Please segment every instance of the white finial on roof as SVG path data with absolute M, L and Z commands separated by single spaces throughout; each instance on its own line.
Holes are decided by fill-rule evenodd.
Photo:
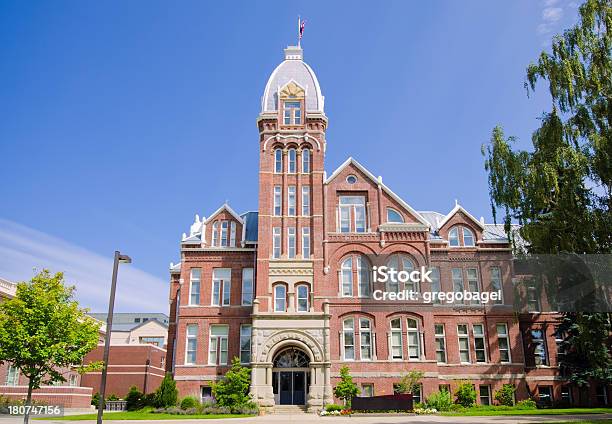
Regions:
M 187 237 L 186 233 L 183 233 L 182 236 L 182 240 L 185 240 Z
M 459 204 L 459 203 L 458 199 L 455 199 L 455 206 L 458 206 Z
M 485 224 L 485 220 L 483 216 L 481 216 L 480 219 L 480 223 L 484 225 Z
M 383 183 L 383 179 L 382 176 L 378 176 L 378 177 L 377 179 L 379 184 L 382 184 Z
M 173 268 L 174 267 L 174 263 L 172 262 L 170 262 L 170 268 Z

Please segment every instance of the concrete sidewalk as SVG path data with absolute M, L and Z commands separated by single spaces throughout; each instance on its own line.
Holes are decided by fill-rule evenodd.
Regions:
M 293 424 L 306 423 L 341 424 L 399 424 L 420 423 L 443 424 L 449 423 L 460 424 L 500 424 L 564 422 L 580 420 L 612 420 L 612 414 L 602 414 L 531 416 L 502 416 L 480 417 L 450 417 L 431 415 L 390 415 L 378 414 L 370 416 L 359 416 L 345 417 L 341 416 L 329 417 L 323 417 L 313 414 L 296 414 L 272 415 L 245 418 L 193 420 L 189 419 L 171 420 L 143 420 L 123 421 L 103 420 L 108 423 L 117 424 L 125 423 L 156 424 L 192 424 L 197 421 L 201 424 L 255 424 L 274 423 Z M 23 418 L 15 417 L 0 418 L 0 424 L 19 424 L 23 422 Z M 41 423 L 69 424 L 69 421 L 51 420 L 41 421 L 33 420 L 30 424 Z M 77 421 L 83 424 L 95 424 L 95 420 L 90 421 Z

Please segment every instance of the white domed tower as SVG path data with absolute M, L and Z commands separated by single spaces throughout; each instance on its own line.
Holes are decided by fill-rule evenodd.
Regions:
M 256 290 L 253 313 L 253 374 L 252 393 L 260 405 L 264 407 L 282 404 L 303 405 L 316 409 L 331 398 L 328 350 L 325 346 L 329 341 L 329 326 L 324 309 L 328 307 L 315 295 L 318 289 L 317 284 L 323 282 L 323 190 L 326 117 L 324 111 L 324 99 L 315 72 L 303 60 L 303 50 L 299 47 L 292 46 L 285 49 L 284 59 L 270 75 L 262 97 L 261 111 L 257 120 L 260 138 L 259 191 L 259 207 Z

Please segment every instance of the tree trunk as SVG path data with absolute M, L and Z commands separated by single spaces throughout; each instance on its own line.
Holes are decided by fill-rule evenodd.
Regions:
M 25 405 L 24 424 L 28 424 L 29 420 L 30 408 L 32 399 L 33 385 L 31 378 L 28 383 L 28 391 Z

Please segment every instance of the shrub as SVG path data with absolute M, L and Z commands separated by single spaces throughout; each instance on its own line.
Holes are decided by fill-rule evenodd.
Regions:
M 126 402 L 126 409 L 129 411 L 133 411 L 141 408 L 142 406 L 141 400 L 142 402 L 143 393 L 140 392 L 136 386 L 131 386 L 128 393 L 125 398 Z
M 449 411 L 453 405 L 453 401 L 450 393 L 446 390 L 441 390 L 430 395 L 427 399 L 425 403 L 427 409 L 434 409 L 438 411 Z
M 523 409 L 528 410 L 537 409 L 537 405 L 535 401 L 531 399 L 526 399 L 520 401 L 516 403 L 516 409 Z
M 150 406 L 154 406 L 155 400 L 155 392 L 151 392 L 153 393 L 144 394 L 141 399 L 141 403 L 142 407 Z
M 494 399 L 498 401 L 500 405 L 513 406 L 514 404 L 514 395 L 516 388 L 511 384 L 503 384 L 502 388 L 495 392 Z
M 121 399 L 115 394 L 110 394 L 106 399 L 106 401 L 117 401 Z
M 325 406 L 325 410 L 328 412 L 336 411 L 340 411 L 344 408 L 340 405 L 336 404 L 328 404 L 326 405 Z
M 188 397 L 183 398 L 180 403 L 180 408 L 184 410 L 190 409 L 192 408 L 196 408 L 199 406 L 199 402 L 195 397 L 191 396 L 186 396 Z
M 93 394 L 91 402 L 91 405 L 95 406 L 97 410 L 100 400 L 100 394 L 101 393 L 97 392 Z
M 218 405 L 232 408 L 236 408 L 244 406 L 254 406 L 249 394 L 249 390 L 251 378 L 251 372 L 250 368 L 242 366 L 238 358 L 233 357 L 231 367 L 226 373 L 223 380 L 212 384 L 212 391 Z
M 165 408 L 175 406 L 177 402 L 178 394 L 176 387 L 176 384 L 171 375 L 172 374 L 167 373 L 155 393 L 153 403 L 155 407 L 160 408 Z
M 334 395 L 338 398 L 343 399 L 345 407 L 350 408 L 351 404 L 352 398 L 359 394 L 360 390 L 355 383 L 353 383 L 348 366 L 343 366 L 340 370 L 340 378 L 341 380 L 338 384 L 334 389 Z
M 470 407 L 474 405 L 477 397 L 476 392 L 472 383 L 468 381 L 463 381 L 459 383 L 459 384 L 455 392 L 455 395 L 457 398 L 456 402 L 464 407 Z
M 246 404 L 231 408 L 231 413 L 235 414 L 250 415 L 258 415 L 259 411 L 259 409 L 257 405 L 253 402 L 249 402 Z

